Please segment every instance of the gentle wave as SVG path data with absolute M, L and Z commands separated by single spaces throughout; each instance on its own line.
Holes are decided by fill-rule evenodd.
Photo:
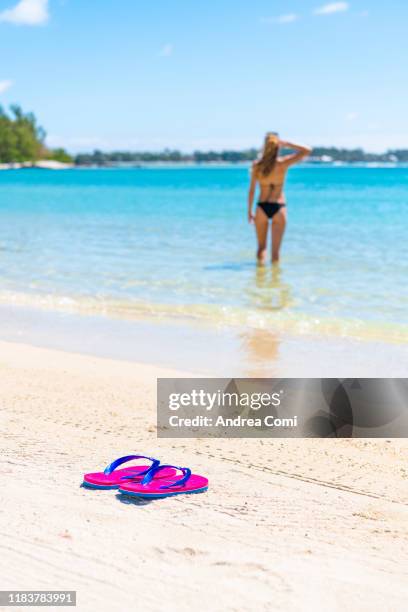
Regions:
M 408 325 L 335 318 L 319 318 L 308 315 L 284 311 L 263 311 L 238 307 L 201 304 L 179 305 L 137 301 L 123 301 L 105 298 L 61 296 L 49 294 L 29 294 L 13 292 L 0 292 L 0 304 L 43 309 L 88 315 L 97 315 L 130 320 L 154 319 L 168 322 L 181 320 L 216 326 L 242 327 L 255 329 L 289 333 L 295 335 L 317 335 L 323 337 L 345 337 L 363 340 L 373 340 L 399 344 L 408 342 Z

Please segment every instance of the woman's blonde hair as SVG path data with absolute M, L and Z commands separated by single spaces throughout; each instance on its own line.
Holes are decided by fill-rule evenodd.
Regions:
M 279 146 L 279 138 L 277 134 L 273 133 L 267 133 L 265 139 L 263 151 L 260 159 L 255 162 L 254 166 L 256 173 L 264 176 L 268 176 L 273 170 L 278 156 Z

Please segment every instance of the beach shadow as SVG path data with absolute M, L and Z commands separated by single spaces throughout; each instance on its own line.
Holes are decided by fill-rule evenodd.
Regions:
M 172 498 L 178 499 L 179 495 L 152 499 L 141 498 L 125 495 L 127 494 L 117 493 L 116 498 L 122 503 L 128 505 L 143 506 L 153 504 L 156 502 L 158 502 Z M 205 493 L 208 491 L 197 491 L 187 492 L 188 496 L 196 495 L 200 495 Z M 184 495 L 180 496 L 184 498 Z
M 250 269 L 256 267 L 256 262 L 252 261 L 250 262 L 227 262 L 223 263 L 204 266 L 204 271 L 218 271 L 222 270 L 235 271 L 241 271 L 245 269 Z
M 129 505 L 141 506 L 148 505 L 157 500 L 151 499 L 152 500 L 141 498 L 133 497 L 117 492 L 115 496 L 121 503 Z M 98 492 L 102 493 L 111 492 L 116 489 L 102 489 L 98 488 L 90 487 L 83 483 L 82 482 L 79 488 L 89 491 L 93 493 Z
M 153 502 L 158 500 L 153 499 L 149 499 L 134 497 L 129 496 L 121 493 L 117 493 L 115 497 L 122 503 L 126 505 L 143 506 L 152 504 Z

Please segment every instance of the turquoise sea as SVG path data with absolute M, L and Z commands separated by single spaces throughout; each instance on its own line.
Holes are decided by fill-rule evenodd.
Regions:
M 0 303 L 99 313 L 124 318 L 184 318 L 207 321 L 216 325 L 235 325 L 310 333 L 373 338 L 399 342 L 408 340 L 408 282 L 408 167 L 326 167 L 305 165 L 291 169 L 287 186 L 288 222 L 280 267 L 256 267 L 254 229 L 246 221 L 247 167 L 200 167 L 112 169 L 79 169 L 63 171 L 27 170 L 0 172 Z

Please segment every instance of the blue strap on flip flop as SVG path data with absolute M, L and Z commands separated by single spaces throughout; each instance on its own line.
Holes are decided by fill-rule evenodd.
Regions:
M 146 459 L 152 462 L 152 465 L 148 469 L 136 472 L 134 474 L 126 476 L 122 478 L 128 478 L 130 479 L 136 476 L 141 476 L 149 473 L 152 469 L 156 469 L 160 466 L 160 461 L 154 458 L 149 457 L 141 455 L 127 455 L 119 458 L 115 460 L 105 468 L 104 473 L 105 475 L 109 475 L 118 467 L 124 463 L 132 460 L 139 459 Z
M 171 468 L 179 470 L 183 473 L 183 477 L 175 482 L 169 485 L 163 485 L 159 488 L 164 489 L 169 489 L 175 486 L 180 486 L 185 484 L 190 478 L 192 473 L 190 469 L 185 467 L 180 467 L 168 464 L 161 464 L 156 466 L 153 466 L 149 469 L 141 483 L 144 486 L 149 484 L 153 479 L 156 474 L 161 470 L 165 468 Z

